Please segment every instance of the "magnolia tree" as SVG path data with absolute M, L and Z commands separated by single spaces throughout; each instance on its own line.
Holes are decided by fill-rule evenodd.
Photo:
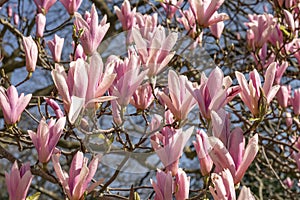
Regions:
M 131 200 L 146 199 L 164 200 L 205 199 L 266 199 L 297 198 L 300 192 L 300 124 L 299 120 L 300 108 L 300 41 L 299 26 L 300 4 L 298 0 L 250 1 L 209 0 L 113 1 L 94 0 L 90 2 L 79 0 L 61 0 L 7 1 L 0 1 L 1 53 L 1 73 L 0 104 L 1 112 L 0 151 L 1 199 L 19 200 L 24 199 L 127 199 Z

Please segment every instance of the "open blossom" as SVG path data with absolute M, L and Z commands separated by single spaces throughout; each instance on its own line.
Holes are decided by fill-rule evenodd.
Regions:
M 26 70 L 29 72 L 34 72 L 35 70 L 38 57 L 38 48 L 35 42 L 32 38 L 31 36 L 27 37 L 23 37 L 23 44 L 25 53 L 26 63 Z
M 155 183 L 152 179 L 150 180 L 152 185 L 155 192 L 155 195 L 154 200 L 172 200 L 173 185 L 173 181 L 171 172 L 165 172 L 158 169 L 156 175 L 156 181 Z
M 202 116 L 207 119 L 211 119 L 211 110 L 218 110 L 227 104 L 230 100 L 234 98 L 239 91 L 239 87 L 231 87 L 232 81 L 230 77 L 225 77 L 221 69 L 217 67 L 210 74 L 208 78 L 206 77 L 205 73 L 202 73 L 200 82 L 200 86 L 193 87 L 188 84 L 186 86 L 198 103 Z
M 231 172 L 235 184 L 239 183 L 244 175 L 246 171 L 254 159 L 258 151 L 258 134 L 254 135 L 249 141 L 247 146 L 245 150 L 245 145 L 243 133 L 240 128 L 235 128 L 231 133 L 229 141 L 229 146 L 228 150 L 222 142 L 218 138 L 214 137 L 209 137 L 209 142 L 211 146 L 209 154 L 212 160 L 216 166 L 216 173 L 226 168 Z
M 40 13 L 47 14 L 47 13 L 50 8 L 51 7 L 55 4 L 56 0 L 34 0 L 35 3 L 38 9 L 38 13 Z
M 82 108 L 85 107 L 94 108 L 96 103 L 107 101 L 114 98 L 103 96 L 104 94 L 111 85 L 116 75 L 108 68 L 104 71 L 101 57 L 97 54 L 93 54 L 90 60 L 90 63 L 86 63 L 83 59 L 78 59 L 70 63 L 70 67 L 69 71 L 67 75 L 62 65 L 56 65 L 55 69 L 52 72 L 52 77 L 57 88 L 59 93 L 62 97 L 65 109 L 68 114 L 71 123 L 75 122 Z
M 172 175 L 176 175 L 178 170 L 178 166 L 179 158 L 180 158 L 183 151 L 183 149 L 187 142 L 193 132 L 193 127 L 191 127 L 185 131 L 182 131 L 182 129 L 175 129 L 167 127 L 166 127 L 161 130 L 161 132 L 158 132 L 151 136 L 151 140 L 150 140 L 153 148 L 166 168 L 166 171 L 171 171 Z
M 59 181 L 62 185 L 63 188 L 67 195 L 70 200 L 80 200 L 86 191 L 89 192 L 94 189 L 95 185 L 88 186 L 97 170 L 99 159 L 99 157 L 94 157 L 90 162 L 88 166 L 88 158 L 84 157 L 82 152 L 78 151 L 74 156 L 69 170 L 69 174 L 62 170 L 61 166 L 59 162 L 60 154 L 54 154 L 52 157 L 53 166 Z
M 15 161 L 11 169 L 11 170 L 10 174 L 5 172 L 5 179 L 9 195 L 9 200 L 25 200 L 29 188 L 33 177 L 30 170 L 30 163 L 28 162 L 21 166 L 20 170 L 17 163 L 17 161 Z
M 76 13 L 79 8 L 82 2 L 82 0 L 60 0 L 60 1 L 71 16 L 74 15 L 75 11 Z
M 60 62 L 62 50 L 64 42 L 64 38 L 61 38 L 55 34 L 54 38 L 51 40 L 47 42 L 48 46 L 50 50 L 54 61 L 56 62 Z
M 139 55 L 141 59 L 143 65 L 145 69 L 149 69 L 148 74 L 146 74 L 150 77 L 155 76 L 164 70 L 169 62 L 175 54 L 175 52 L 170 52 L 175 44 L 178 37 L 178 34 L 174 32 L 171 33 L 166 37 L 165 29 L 162 27 L 158 27 L 153 34 L 150 40 L 143 38 L 139 30 L 135 28 L 132 31 L 132 35 Z
M 16 88 L 12 85 L 7 89 L 7 91 L 2 87 L 0 87 L 0 106 L 2 110 L 4 118 L 6 124 L 11 125 L 12 125 L 18 122 L 20 118 L 22 113 L 28 104 L 32 96 L 33 95 L 29 94 L 25 96 L 24 96 L 23 92 L 18 98 L 18 93 Z
M 50 159 L 53 152 L 58 142 L 63 131 L 64 125 L 65 127 L 66 118 L 65 117 L 61 118 L 56 122 L 52 119 L 51 118 L 47 124 L 44 118 L 41 120 L 37 130 L 37 132 L 32 131 L 28 129 L 28 133 L 38 153 L 38 158 L 41 163 L 47 163 Z
M 124 2 L 122 4 L 121 9 L 116 6 L 114 6 L 114 9 L 118 18 L 122 25 L 122 27 L 124 31 L 131 30 L 131 29 L 135 24 L 135 20 L 136 8 L 133 8 L 131 11 L 130 2 L 128 0 L 124 0 Z
M 189 0 L 190 6 L 199 25 L 203 26 L 204 27 L 208 27 L 219 22 L 226 20 L 229 18 L 227 14 L 226 13 L 222 13 L 218 14 L 217 11 L 220 7 L 223 4 L 224 0 Z
M 277 22 L 273 16 L 274 15 L 268 14 L 263 14 L 259 15 L 248 15 L 250 22 L 244 24 L 250 28 L 247 31 L 247 41 L 249 46 L 253 49 L 260 48 L 268 41 Z
M 255 68 L 249 75 L 250 79 L 248 84 L 246 80 L 244 74 L 241 73 L 237 71 L 235 73 L 239 84 L 241 88 L 240 96 L 242 100 L 246 105 L 249 109 L 252 114 L 256 117 L 259 116 L 259 107 L 265 105 L 260 105 L 259 101 L 260 99 L 265 97 L 266 99 L 266 103 L 269 104 L 272 100 L 276 94 L 279 89 L 280 86 L 278 85 L 273 86 L 276 70 L 276 64 L 274 61 L 273 63 L 269 65 L 265 74 L 264 86 L 262 88 L 261 83 L 261 81 L 260 76 Z
M 110 24 L 106 23 L 107 19 L 105 15 L 99 25 L 98 22 L 98 15 L 94 4 L 93 3 L 90 14 L 88 11 L 85 15 L 85 19 L 83 19 L 81 15 L 79 13 L 75 13 L 75 21 L 74 23 L 76 27 L 77 32 L 78 31 L 82 30 L 83 32 L 80 38 L 81 44 L 86 55 L 90 55 L 94 53 L 97 49 L 109 28 Z
M 190 84 L 190 87 L 192 87 L 186 76 L 180 75 L 179 76 L 172 70 L 170 70 L 168 76 L 168 84 L 170 96 L 169 98 L 164 92 L 159 92 L 158 94 L 162 99 L 165 103 L 166 105 L 171 111 L 176 119 L 180 121 L 183 121 L 187 119 L 188 114 L 195 105 L 197 103 L 186 87 L 187 84 Z

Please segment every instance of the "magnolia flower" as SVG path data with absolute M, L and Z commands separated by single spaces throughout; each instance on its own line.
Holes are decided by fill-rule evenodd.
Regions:
M 97 54 L 93 54 L 90 59 L 90 63 L 86 63 L 83 59 L 78 59 L 70 63 L 70 67 L 69 71 L 67 75 L 62 65 L 56 65 L 54 70 L 52 72 L 52 77 L 57 88 L 59 93 L 62 97 L 65 109 L 68 114 L 70 122 L 74 123 L 81 111 L 83 107 L 95 108 L 95 103 L 97 103 L 110 100 L 115 98 L 111 97 L 103 96 L 104 94 L 111 85 L 116 75 L 108 68 L 103 72 L 103 65 L 101 57 Z
M 212 182 L 214 186 L 215 187 L 210 186 L 209 189 L 212 195 L 215 200 L 236 200 L 236 197 L 234 185 L 233 178 L 229 170 L 228 169 L 224 169 L 220 174 L 213 173 L 212 176 Z
M 276 94 L 280 87 L 279 85 L 272 86 L 275 78 L 276 68 L 276 64 L 274 61 L 268 68 L 265 74 L 265 80 L 263 88 L 261 85 L 261 81 L 260 77 L 258 73 L 255 68 L 249 75 L 250 79 L 249 84 L 247 82 L 245 78 L 244 74 L 241 73 L 237 71 L 235 73 L 239 84 L 241 88 L 240 96 L 242 100 L 246 105 L 249 109 L 252 114 L 256 117 L 260 116 L 260 114 L 265 114 L 263 113 L 259 113 L 260 111 L 260 107 L 262 106 L 266 106 L 270 103 Z M 263 105 L 259 102 L 262 98 L 266 98 L 266 103 L 267 105 Z
M 186 173 L 180 168 L 179 168 L 177 173 L 175 177 L 175 196 L 176 200 L 183 200 L 188 198 L 189 196 L 190 178 L 191 177 L 187 177 Z
M 210 146 L 208 141 L 208 137 L 206 133 L 204 131 L 200 130 L 201 131 L 197 131 L 196 137 L 196 141 L 193 141 L 193 144 L 197 153 L 197 156 L 200 163 L 200 167 L 201 173 L 204 177 L 205 176 L 209 174 L 213 166 L 213 163 L 209 155 L 209 148 Z
M 83 19 L 81 15 L 79 13 L 75 13 L 75 21 L 74 23 L 78 32 L 81 30 L 83 31 L 82 35 L 80 36 L 80 40 L 85 54 L 90 55 L 94 53 L 97 49 L 109 28 L 110 24 L 105 22 L 107 21 L 106 14 L 101 21 L 99 25 L 98 24 L 98 15 L 94 4 L 93 3 L 90 14 L 88 11 L 85 15 L 85 19 Z
M 237 128 L 232 131 L 229 141 L 229 146 L 228 150 L 222 142 L 218 138 L 214 137 L 209 137 L 209 142 L 211 146 L 211 149 L 209 153 L 210 157 L 216 166 L 216 173 L 226 168 L 231 172 L 235 184 L 239 183 L 244 175 L 246 171 L 254 159 L 259 149 L 258 144 L 258 134 L 255 135 L 250 139 L 245 150 L 245 146 L 243 132 L 240 128 Z
M 211 119 L 211 110 L 218 110 L 226 105 L 230 100 L 234 98 L 239 91 L 239 87 L 230 87 L 232 81 L 230 77 L 225 77 L 221 69 L 217 67 L 210 74 L 208 78 L 206 77 L 205 73 L 202 73 L 200 83 L 200 85 L 194 87 L 190 84 L 186 84 L 187 89 L 189 90 L 196 100 L 200 109 L 201 115 L 207 119 Z
M 161 3 L 162 6 L 167 14 L 168 19 L 172 19 L 174 16 L 177 10 L 180 9 L 181 5 L 183 2 L 183 0 L 162 0 Z
M 196 104 L 196 101 L 187 89 L 186 85 L 189 85 L 189 87 L 193 87 L 192 86 L 191 82 L 188 81 L 187 77 L 182 75 L 178 76 L 173 70 L 170 70 L 168 76 L 168 84 L 170 96 L 169 98 L 165 93 L 161 92 L 157 93 L 162 99 L 165 103 L 168 108 L 170 109 L 174 116 L 177 120 L 182 121 L 186 120 L 188 114 Z
M 38 158 L 41 163 L 46 163 L 49 161 L 52 154 L 59 140 L 62 133 L 63 133 L 63 129 L 65 125 L 66 119 L 65 117 L 59 119 L 58 120 L 55 124 L 55 120 L 51 119 L 49 121 L 47 125 L 45 118 L 41 120 L 36 133 L 28 129 L 28 133 L 38 153 Z
M 250 190 L 250 188 L 248 188 L 245 186 L 243 186 L 241 190 L 239 195 L 238 200 L 255 200 L 255 198 L 252 194 Z
M 43 36 L 46 23 L 46 16 L 44 14 L 40 13 L 39 12 L 36 16 L 36 35 L 38 38 L 42 38 Z
M 50 8 L 51 7 L 55 4 L 56 0 L 34 0 L 35 3 L 38 9 L 38 13 L 43 13 L 45 16 Z
M 260 48 L 268 41 L 277 22 L 276 21 L 272 14 L 250 15 L 249 13 L 248 17 L 250 21 L 244 24 L 250 28 L 247 31 L 247 37 L 248 45 L 253 49 Z
M 61 38 L 55 34 L 54 38 L 51 40 L 47 42 L 48 46 L 50 50 L 54 61 L 56 62 L 60 62 L 62 50 L 64 42 L 64 38 Z
M 178 170 L 178 167 L 179 159 L 181 156 L 184 147 L 193 132 L 193 127 L 191 127 L 185 131 L 183 133 L 182 129 L 175 129 L 167 127 L 166 127 L 161 130 L 161 132 L 158 132 L 151 136 L 151 140 L 150 141 L 153 148 L 166 168 L 166 171 L 171 171 L 172 175 L 176 175 Z
M 223 4 L 224 0 L 189 0 L 190 6 L 199 25 L 203 26 L 204 27 L 208 27 L 219 22 L 229 19 L 229 16 L 225 13 L 221 13 L 219 14 L 216 12 L 222 4 Z
M 122 25 L 122 27 L 124 31 L 131 30 L 131 29 L 135 24 L 135 20 L 136 8 L 134 8 L 131 10 L 130 2 L 128 0 L 124 0 L 124 2 L 122 4 L 121 9 L 116 6 L 114 6 L 114 9 L 118 18 Z
M 76 13 L 79 8 L 82 2 L 82 0 L 60 0 L 60 1 L 71 16 L 74 15 L 75 11 Z
M 155 192 L 155 195 L 154 200 L 172 200 L 173 182 L 172 176 L 171 172 L 165 172 L 158 169 L 156 175 L 156 181 L 158 182 L 154 182 L 151 178 L 150 181 L 151 183 Z
M 32 72 L 35 71 L 38 55 L 38 50 L 37 46 L 31 36 L 27 37 L 23 37 L 23 44 L 25 53 L 26 63 L 26 69 L 28 72 Z
M 5 179 L 9 195 L 9 200 L 25 200 L 29 188 L 33 177 L 30 170 L 30 163 L 28 162 L 21 166 L 20 170 L 17 163 L 17 161 L 15 161 L 11 169 L 11 170 L 10 174 L 5 172 Z
M 94 184 L 88 186 L 97 170 L 99 159 L 99 157 L 94 157 L 87 167 L 88 162 L 88 158 L 84 157 L 82 152 L 78 151 L 74 156 L 70 167 L 69 174 L 62 170 L 59 161 L 60 154 L 53 154 L 52 157 L 53 166 L 59 181 L 61 183 L 64 190 L 70 200 L 81 200 L 85 192 L 91 192 L 96 185 Z
M 148 108 L 151 104 L 153 102 L 154 98 L 152 91 L 152 89 L 149 83 L 145 83 L 147 84 L 140 85 L 133 94 L 131 99 L 130 102 L 133 106 L 134 106 L 139 110 L 144 110 Z
M 18 122 L 20 118 L 22 113 L 28 104 L 32 96 L 33 95 L 29 94 L 25 96 L 24 96 L 23 92 L 18 98 L 18 93 L 16 88 L 12 85 L 7 89 L 7 91 L 2 87 L 0 87 L 0 106 L 2 110 L 5 122 L 8 125 L 12 125 Z
M 224 22 L 222 21 L 220 22 L 219 22 L 215 24 L 214 24 L 209 27 L 212 34 L 215 38 L 220 39 L 222 33 L 224 28 Z
M 138 12 L 135 15 L 136 21 L 136 25 L 133 27 L 139 31 L 142 37 L 143 38 L 147 41 L 150 41 L 153 36 L 153 35 L 157 28 L 158 20 L 158 15 L 159 14 L 155 13 L 152 15 L 142 14 Z
M 289 84 L 288 86 L 282 85 L 279 89 L 276 95 L 278 102 L 278 103 L 282 108 L 286 108 L 288 105 L 291 92 L 291 88 Z
M 164 69 L 175 54 L 175 52 L 171 52 L 171 50 L 175 44 L 178 37 L 178 34 L 174 32 L 170 33 L 166 38 L 164 27 L 158 27 L 153 34 L 150 40 L 143 38 L 139 30 L 133 27 L 132 34 L 133 38 L 136 45 L 137 50 L 140 57 L 143 65 L 145 69 L 149 69 L 148 74 L 146 74 L 150 77 L 155 76 L 160 73 Z

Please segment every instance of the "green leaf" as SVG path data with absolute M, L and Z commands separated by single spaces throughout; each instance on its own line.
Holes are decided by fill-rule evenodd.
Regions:
M 32 195 L 27 197 L 26 200 L 38 200 L 40 196 L 41 193 L 40 192 L 36 192 L 36 193 Z

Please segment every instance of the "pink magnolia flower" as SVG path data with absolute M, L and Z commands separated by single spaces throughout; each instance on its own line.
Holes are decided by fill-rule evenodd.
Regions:
M 265 77 L 265 82 L 263 88 L 261 85 L 261 81 L 260 77 L 258 73 L 255 68 L 249 75 L 250 79 L 249 84 L 247 82 L 245 78 L 244 74 L 241 73 L 237 71 L 235 73 L 239 84 L 241 88 L 240 96 L 242 100 L 246 105 L 249 109 L 252 114 L 256 117 L 259 116 L 259 106 L 261 106 L 259 103 L 260 98 L 264 98 L 262 97 L 265 96 L 268 105 L 270 103 L 276 94 L 279 89 L 279 85 L 272 86 L 275 78 L 276 68 L 276 64 L 274 61 L 267 69 L 267 70 L 264 77 Z
M 294 182 L 290 177 L 288 177 L 282 182 L 290 189 L 292 189 Z
M 255 15 L 248 15 L 250 22 L 244 24 L 250 28 L 247 31 L 247 38 L 248 44 L 252 49 L 261 48 L 268 40 L 272 32 L 272 30 L 276 25 L 276 19 L 270 14 L 263 14 L 259 15 L 253 14 Z
M 295 22 L 294 17 L 292 13 L 285 9 L 283 9 L 283 11 L 285 18 L 285 22 L 288 26 L 289 30 L 293 33 L 295 32 Z
M 224 169 L 220 174 L 213 173 L 212 176 L 212 182 L 214 186 L 215 187 L 210 186 L 209 189 L 212 195 L 215 200 L 236 200 L 236 197 L 234 185 L 233 178 L 229 170 L 228 169 Z
M 51 40 L 47 42 L 48 46 L 50 50 L 54 61 L 56 62 L 60 62 L 62 50 L 64 42 L 64 38 L 61 38 L 55 34 L 54 38 Z
M 25 200 L 29 188 L 33 177 L 30 170 L 30 163 L 28 162 L 21 166 L 20 170 L 17 163 L 17 161 L 15 161 L 11 169 L 11 170 L 10 174 L 5 172 L 5 179 L 9 195 L 9 200 Z
M 167 18 L 170 19 L 172 19 L 174 16 L 177 10 L 180 9 L 181 5 L 183 2 L 183 0 L 162 0 L 161 3 L 162 6 L 167 14 Z
M 33 95 L 29 94 L 25 96 L 24 96 L 23 92 L 18 98 L 18 93 L 16 88 L 12 85 L 7 89 L 7 91 L 2 87 L 0 87 L 0 106 L 2 110 L 5 122 L 8 125 L 12 125 L 18 122 L 20 118 L 22 113 L 28 104 L 32 96 Z
M 172 175 L 176 175 L 178 170 L 178 167 L 179 159 L 183 151 L 183 149 L 185 145 L 190 137 L 193 131 L 193 127 L 191 127 L 185 131 L 183 133 L 182 129 L 175 129 L 167 127 L 166 127 L 161 130 L 161 132 L 157 132 L 153 135 L 151 136 L 151 140 L 150 140 L 153 148 L 156 152 L 163 164 L 166 168 L 166 171 L 171 171 Z
M 180 168 L 179 168 L 177 173 L 175 177 L 175 196 L 176 200 L 183 200 L 188 198 L 189 196 L 190 178 L 191 177 L 187 177 L 186 173 Z
M 122 27 L 124 31 L 131 30 L 131 29 L 135 24 L 135 20 L 136 8 L 134 8 L 131 10 L 130 2 L 128 0 L 124 0 L 124 2 L 122 4 L 121 9 L 116 6 L 114 6 L 114 11 L 115 9 L 116 14 L 122 25 Z
M 243 133 L 240 128 L 237 128 L 232 131 L 229 141 L 229 151 L 225 146 L 218 138 L 214 137 L 209 137 L 210 149 L 209 155 L 212 160 L 216 166 L 216 173 L 226 168 L 231 172 L 235 184 L 239 183 L 244 175 L 246 171 L 254 159 L 258 151 L 258 134 L 254 135 L 249 141 L 245 150 L 245 145 Z
M 138 12 L 135 15 L 136 21 L 136 25 L 133 27 L 139 31 L 142 37 L 143 38 L 148 41 L 149 41 L 153 38 L 153 34 L 154 34 L 157 28 L 158 20 L 158 15 L 159 14 L 155 13 L 152 15 L 142 14 Z
M 195 38 L 197 33 L 197 29 L 196 20 L 192 10 L 190 8 L 186 10 L 185 10 L 181 13 L 182 17 L 177 19 L 179 23 L 181 23 L 184 27 L 187 32 L 188 30 L 188 35 L 192 37 L 193 38 Z
M 32 72 L 35 71 L 38 55 L 38 50 L 37 46 L 35 42 L 32 38 L 31 36 L 27 37 L 23 37 L 23 44 L 25 53 L 26 63 L 26 69 L 28 72 Z
M 43 13 L 45 16 L 50 8 L 51 7 L 55 4 L 56 0 L 34 0 L 35 3 L 38 9 L 38 13 Z
M 82 17 L 79 13 L 75 13 L 75 22 L 74 22 L 77 31 L 82 30 L 83 30 L 83 32 L 80 38 L 81 43 L 84 51 L 86 55 L 90 55 L 94 53 L 97 49 L 109 28 L 110 24 L 105 22 L 107 19 L 105 15 L 98 26 L 98 15 L 94 4 L 93 3 L 90 14 L 87 12 L 84 20 Z
M 55 69 L 52 72 L 52 77 L 57 88 L 59 93 L 62 97 L 65 109 L 68 114 L 70 122 L 74 123 L 81 111 L 82 107 L 94 108 L 96 103 L 110 100 L 115 98 L 111 97 L 103 96 L 103 95 L 111 85 L 116 75 L 108 68 L 103 72 L 103 65 L 101 57 L 97 54 L 93 54 L 90 59 L 90 63 L 86 63 L 83 59 L 78 59 L 70 63 L 70 67 L 69 71 L 67 75 L 62 65 L 56 65 Z
M 243 177 L 246 171 L 254 159 L 259 149 L 258 142 L 258 134 L 256 134 L 250 139 L 246 148 L 245 150 L 245 144 L 244 140 L 243 131 L 239 128 L 235 128 L 231 133 L 231 135 L 229 141 L 229 152 L 233 159 L 235 164 L 236 174 L 233 175 L 235 184 L 239 183 Z
M 293 110 L 295 115 L 299 115 L 300 113 L 300 88 L 296 89 L 294 91 L 294 96 L 290 99 L 292 107 L 293 107 Z
M 37 132 L 32 131 L 28 129 L 28 133 L 38 153 L 38 158 L 41 163 L 47 163 L 50 159 L 63 131 L 64 125 L 65 127 L 66 118 L 65 117 L 58 119 L 57 123 L 56 121 L 52 119 L 51 118 L 47 124 L 45 119 L 41 120 L 37 130 Z
M 60 0 L 60 1 L 63 5 L 69 14 L 69 15 L 73 16 L 76 11 L 77 13 L 77 11 L 79 8 L 82 2 L 82 0 Z
M 200 85 L 195 87 L 191 87 L 191 85 L 186 85 L 187 88 L 194 97 L 198 103 L 202 116 L 207 119 L 211 119 L 211 110 L 218 110 L 227 104 L 230 100 L 234 98 L 239 91 L 239 87 L 230 87 L 232 81 L 230 77 L 225 77 L 221 69 L 217 67 L 210 74 L 208 78 L 206 77 L 205 73 L 202 73 L 200 83 Z
M 55 114 L 58 119 L 64 117 L 64 115 L 59 105 L 52 99 L 48 98 L 44 98 L 47 104 L 48 105 L 54 110 Z
M 140 110 L 144 110 L 148 108 L 152 103 L 154 99 L 154 98 L 153 94 L 152 89 L 149 83 L 145 83 L 147 84 L 140 85 L 133 94 L 131 99 L 130 102 L 132 105 L 136 107 L 136 109 Z
M 229 19 L 229 16 L 225 13 L 221 13 L 219 14 L 216 12 L 222 4 L 223 4 L 224 0 L 189 0 L 190 6 L 199 25 L 203 26 L 204 27 L 208 27 L 219 22 Z
M 171 172 L 165 172 L 158 169 L 157 168 L 156 179 L 157 182 L 154 182 L 151 178 L 150 181 L 151 183 L 155 192 L 155 195 L 154 200 L 172 200 L 173 182 L 172 176 Z
M 222 21 L 217 23 L 216 23 L 212 25 L 209 27 L 212 34 L 215 38 L 220 39 L 222 33 L 224 28 L 224 22 Z
M 42 38 L 43 36 L 46 23 L 46 16 L 44 14 L 40 13 L 39 12 L 36 16 L 36 35 L 38 38 Z
M 151 77 L 158 75 L 164 69 L 175 54 L 175 52 L 171 52 L 171 50 L 175 44 L 178 37 L 178 34 L 174 32 L 170 33 L 166 38 L 164 27 L 158 27 L 153 34 L 153 35 L 149 41 L 143 38 L 139 30 L 133 27 L 132 34 L 133 38 L 136 45 L 137 50 L 140 57 L 143 65 L 145 69 L 149 69 L 147 76 Z
M 12 17 L 13 13 L 13 10 L 11 4 L 8 4 L 7 8 L 6 9 L 7 15 L 9 18 Z M 1 5 L 1 7 L 2 7 L 2 6 Z
M 279 105 L 283 108 L 286 108 L 287 107 L 289 102 L 288 102 L 290 97 L 291 89 L 290 85 L 286 86 L 283 85 L 282 87 L 281 85 L 276 95 Z
M 158 94 L 162 99 L 165 103 L 168 108 L 170 109 L 174 116 L 178 121 L 185 121 L 187 118 L 188 113 L 192 110 L 196 103 L 195 99 L 193 97 L 188 90 L 187 91 L 186 85 L 190 85 L 190 88 L 192 84 L 188 80 L 186 76 L 180 75 L 179 76 L 172 70 L 170 70 L 168 76 L 168 85 L 170 96 L 169 98 L 164 92 L 159 92 Z
M 255 200 L 255 198 L 252 194 L 250 190 L 250 188 L 248 188 L 245 186 L 243 186 L 241 190 L 239 195 L 238 200 L 247 200 L 245 199 L 250 200 Z
M 52 157 L 53 166 L 59 181 L 62 185 L 63 188 L 67 195 L 70 200 L 80 200 L 86 191 L 89 193 L 90 192 L 94 189 L 95 185 L 92 185 L 88 186 L 92 179 L 98 167 L 99 157 L 94 157 L 91 161 L 87 167 L 88 162 L 88 158 L 84 157 L 83 153 L 79 151 L 74 155 L 70 168 L 69 173 L 69 174 L 63 171 L 60 165 L 59 160 L 60 154 L 53 154 Z
M 213 163 L 209 155 L 209 148 L 210 146 L 208 141 L 208 137 L 206 133 L 202 130 L 198 131 L 197 132 L 196 137 L 196 141 L 193 141 L 193 144 L 197 153 L 197 156 L 200 163 L 200 167 L 201 173 L 203 176 L 207 176 L 210 172 L 212 168 L 213 164 Z
M 288 62 L 286 61 L 282 62 L 281 64 L 277 63 L 276 68 L 275 81 L 274 79 L 275 84 L 280 84 L 280 81 L 284 73 L 288 67 Z
M 115 80 L 111 88 L 110 89 L 110 94 L 117 97 L 119 98 L 116 100 L 121 107 L 124 107 L 128 105 L 133 94 L 142 82 L 146 76 L 148 70 L 141 71 L 140 68 L 140 61 L 137 55 L 133 52 L 129 52 L 129 55 L 123 60 L 117 57 L 111 58 L 107 65 L 110 65 L 114 70 L 117 75 Z

